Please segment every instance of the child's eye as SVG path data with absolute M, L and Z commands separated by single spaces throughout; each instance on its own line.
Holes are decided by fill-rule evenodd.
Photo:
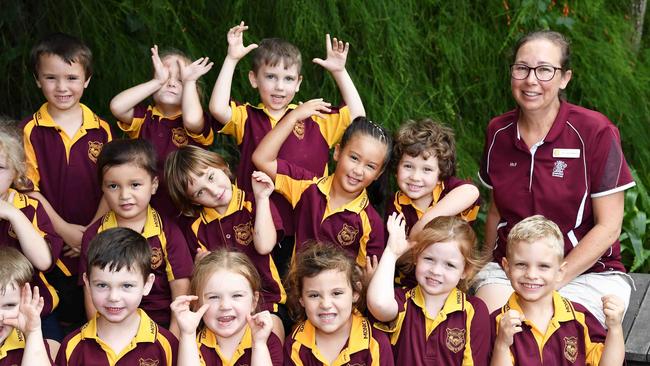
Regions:
M 134 188 L 137 188 L 143 185 L 141 184 L 143 183 L 135 182 L 130 185 Z
M 376 170 L 376 166 L 373 164 L 368 164 L 367 167 L 368 168 L 373 171 Z
M 112 184 L 107 184 L 107 188 L 111 189 L 112 190 L 113 190 L 117 189 L 117 184 L 111 183 Z
M 69 75 L 68 80 L 77 80 L 80 78 L 76 76 L 70 76 Z
M 203 189 L 202 189 L 198 191 L 197 191 L 194 196 L 198 198 L 198 197 L 202 196 L 203 192 Z
M 208 180 L 211 182 L 213 181 L 214 177 L 214 173 L 212 173 L 208 176 Z
M 244 296 L 241 294 L 235 294 L 234 293 L 233 298 L 240 298 Z
M 127 289 L 130 289 L 134 287 L 134 285 L 132 284 L 124 284 L 123 287 Z
M 292 82 L 296 79 L 293 77 L 285 77 L 285 81 L 290 82 Z
M 320 296 L 317 294 L 309 294 L 308 297 L 311 298 L 317 298 Z
M 402 167 L 406 169 L 411 169 L 412 167 L 412 165 L 410 164 L 403 164 L 403 165 Z
M 456 268 L 455 264 L 449 262 L 445 265 L 447 265 L 447 267 L 455 269 Z
M 523 269 L 527 267 L 525 263 L 516 263 L 515 266 L 517 268 Z
M 335 296 L 339 296 L 344 294 L 344 292 L 342 291 L 334 291 L 333 294 Z
M 99 283 L 95 284 L 95 287 L 103 289 L 103 288 L 107 288 L 107 285 L 103 283 Z
M 276 76 L 272 74 L 267 74 L 266 77 L 267 79 L 272 80 L 276 79 Z
M 431 168 L 426 167 L 425 169 L 424 167 L 424 171 L 427 172 L 431 172 L 435 171 Z
M 6 303 L 8 304 L 3 304 L 2 308 L 5 309 L 12 309 L 18 306 L 18 304 L 16 303 Z

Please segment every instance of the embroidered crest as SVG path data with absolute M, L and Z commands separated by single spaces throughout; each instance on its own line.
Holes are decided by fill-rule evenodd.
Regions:
M 163 254 L 161 249 L 157 247 L 155 247 L 151 249 L 151 269 L 154 270 L 158 268 L 162 264 L 163 260 Z
M 556 160 L 558 161 L 555 161 L 552 173 L 552 176 L 555 177 L 563 178 L 564 176 L 564 171 L 568 164 L 561 160 Z
M 304 138 L 305 132 L 305 125 L 304 121 L 299 121 L 295 123 L 293 131 L 294 135 L 300 140 L 302 140 Z
M 235 232 L 235 238 L 238 244 L 244 245 L 248 245 L 252 242 L 253 238 L 253 230 L 251 220 L 246 223 L 234 226 L 233 228 Z
M 14 230 L 12 225 L 10 223 L 8 230 L 7 229 L 7 234 L 11 237 L 15 239 L 17 239 L 17 236 Z
M 89 148 L 88 151 L 88 155 L 89 159 L 96 163 L 103 146 L 103 143 L 98 141 L 88 141 Z
M 354 242 L 359 231 L 359 229 L 351 226 L 347 224 L 344 224 L 342 229 L 341 230 L 337 235 L 337 239 L 339 243 L 343 246 L 347 246 L 353 243 Z
M 465 334 L 466 330 L 457 328 L 446 328 L 446 345 L 449 350 L 455 353 L 457 353 L 463 349 L 465 344 Z
M 159 360 L 155 360 L 147 358 L 147 359 L 140 358 L 138 366 L 159 366 Z
M 188 137 L 187 133 L 183 127 L 177 127 L 172 129 L 172 142 L 178 147 L 180 147 L 188 144 Z
M 578 344 L 577 337 L 565 337 L 563 338 L 564 348 L 564 356 L 569 362 L 573 363 L 576 361 L 578 352 Z

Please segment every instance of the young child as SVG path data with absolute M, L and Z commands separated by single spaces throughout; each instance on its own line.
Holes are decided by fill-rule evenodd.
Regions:
M 124 131 L 132 138 L 142 138 L 148 140 L 153 144 L 157 154 L 158 163 L 157 174 L 162 180 L 165 159 L 169 153 L 189 143 L 204 146 L 213 144 L 214 136 L 209 115 L 203 113 L 196 81 L 211 69 L 213 63 L 205 56 L 193 62 L 179 50 L 169 50 L 159 55 L 157 44 L 151 49 L 154 74 L 152 79 L 121 92 L 111 100 L 110 107 L 112 113 L 119 120 L 118 127 Z M 159 213 L 172 217 L 178 216 L 179 211 L 172 203 L 163 180 L 159 185 L 157 193 L 152 198 L 152 205 Z M 139 104 L 153 94 L 154 105 L 145 105 Z
M 177 328 L 168 307 L 175 297 L 189 293 L 189 278 L 191 274 L 193 263 L 185 238 L 179 227 L 170 219 L 159 214 L 148 204 L 158 185 L 155 153 L 151 144 L 147 140 L 137 139 L 135 140 L 115 140 L 105 145 L 98 159 L 98 172 L 106 200 L 110 211 L 88 227 L 84 234 L 82 244 L 82 259 L 88 253 L 90 240 L 99 233 L 110 228 L 119 227 L 126 227 L 140 233 L 147 241 L 151 249 L 150 268 L 155 277 L 151 292 L 143 298 L 141 307 L 156 323 L 177 333 Z M 96 309 L 92 306 L 90 288 L 85 287 L 86 311 L 89 320 L 94 318 Z M 81 261 L 80 274 L 87 270 L 84 259 Z
M 276 314 L 281 310 L 281 304 L 285 304 L 286 296 L 275 263 L 270 253 L 282 234 L 282 223 L 277 214 L 273 215 L 269 198 L 273 190 L 273 184 L 270 178 L 263 173 L 255 171 L 252 175 L 253 201 L 250 195 L 231 182 L 231 174 L 227 164 L 219 154 L 193 146 L 185 146 L 170 154 L 166 163 L 165 171 L 171 197 L 183 213 L 192 218 L 185 230 L 191 253 L 198 259 L 209 251 L 221 248 L 227 248 L 242 252 L 254 263 L 262 278 L 262 289 L 259 309 L 273 311 L 274 331 L 280 339 L 284 339 L 284 332 L 280 318 Z
M 22 124 L 27 163 L 27 175 L 33 184 L 34 192 L 29 195 L 38 199 L 45 209 L 57 234 L 65 241 L 65 253 L 57 263 L 58 270 L 47 275 L 61 295 L 61 305 L 57 312 L 60 322 L 74 324 L 83 322 L 83 306 L 81 289 L 77 285 L 78 256 L 84 228 L 106 211 L 105 203 L 100 205 L 102 194 L 96 172 L 96 162 L 103 145 L 113 139 L 110 126 L 79 101 L 92 76 L 92 54 L 89 48 L 77 38 L 65 34 L 57 33 L 44 38 L 31 50 L 31 61 L 37 86 L 41 89 L 47 102 Z
M 298 251 L 306 240 L 313 239 L 331 242 L 344 248 L 363 269 L 372 263 L 367 257 L 380 258 L 384 248 L 384 232 L 382 219 L 369 202 L 366 188 L 380 176 L 390 158 L 391 139 L 384 129 L 363 117 L 357 117 L 346 130 L 341 141 L 335 148 L 334 159 L 337 163 L 334 173 L 326 177 L 304 180 L 303 170 L 277 157 L 280 147 L 290 134 L 296 124 L 310 116 L 329 111 L 329 104 L 320 99 L 315 99 L 300 105 L 281 120 L 273 130 L 266 135 L 253 155 L 253 162 L 275 181 L 276 190 L 284 195 L 294 208 L 295 246 L 294 251 Z
M 285 365 L 378 365 L 385 366 L 394 365 L 390 342 L 385 334 L 372 327 L 370 321 L 360 314 L 364 307 L 362 277 L 362 270 L 347 253 L 337 246 L 312 241 L 304 246 L 296 255 L 287 277 L 287 286 L 290 293 L 288 303 L 291 314 L 299 322 L 285 344 Z
M 0 365 L 50 365 L 53 359 L 50 355 L 50 346 L 44 340 L 41 330 L 41 321 L 40 314 L 44 306 L 44 300 L 40 296 L 38 287 L 34 287 L 33 294 L 29 283 L 34 273 L 31 263 L 16 249 L 9 247 L 0 247 Z M 59 344 L 54 342 L 54 348 Z M 56 349 L 52 350 L 55 355 Z
M 259 304 L 261 288 L 261 280 L 253 264 L 247 256 L 240 252 L 220 249 L 208 254 L 197 262 L 192 277 L 192 295 L 178 297 L 171 306 L 181 330 L 178 366 L 235 365 L 256 365 L 279 366 L 283 365 L 282 346 L 279 338 L 272 332 L 273 322 L 268 311 L 256 313 Z M 190 308 L 190 302 L 198 300 L 195 313 Z M 202 324 L 197 337 L 197 328 L 202 320 Z
M 421 232 L 412 237 L 412 245 L 406 240 L 405 221 L 403 216 L 393 213 L 388 220 L 389 237 L 387 246 L 368 288 L 368 309 L 377 320 L 387 323 L 376 326 L 390 333 L 396 362 L 417 366 L 433 364 L 448 365 L 488 365 L 490 348 L 489 315 L 485 305 L 480 299 L 465 294 L 468 283 L 479 268 L 475 247 L 476 237 L 469 224 L 457 217 L 440 216 L 429 222 Z M 392 288 L 396 260 L 401 256 L 414 267 L 417 284 L 414 288 Z
M 388 202 L 385 217 L 389 217 L 394 212 L 404 214 L 407 235 L 416 234 L 430 221 L 437 216 L 449 216 L 458 215 L 468 222 L 475 221 L 479 208 L 479 190 L 470 182 L 461 180 L 455 177 L 456 166 L 455 145 L 453 130 L 429 119 L 417 120 L 409 120 L 402 124 L 395 136 L 394 158 L 397 163 L 396 176 L 399 189 L 395 194 L 393 202 Z
M 491 365 L 610 365 L 623 365 L 625 349 L 622 321 L 625 310 L 623 300 L 613 295 L 607 295 L 602 298 L 605 323 L 608 328 L 607 333 L 598 321 L 586 308 L 563 297 L 555 289 L 562 280 L 566 267 L 564 260 L 564 243 L 562 233 L 556 224 L 540 215 L 535 215 L 522 220 L 514 226 L 508 235 L 506 253 L 502 265 L 515 291 L 504 306 L 492 313 L 492 328 L 494 343 Z
M 46 317 L 56 308 L 59 301 L 58 293 L 48 282 L 43 273 L 52 270 L 61 252 L 63 245 L 61 238 L 57 235 L 43 206 L 39 201 L 19 192 L 28 188 L 29 184 L 26 174 L 25 155 L 18 132 L 6 125 L 0 129 L 0 246 L 7 246 L 15 248 L 25 255 L 35 269 L 34 278 L 30 281 L 41 289 L 44 302 L 42 316 Z M 44 325 L 51 334 L 45 335 L 53 338 L 62 337 L 57 327 L 55 318 L 49 318 Z
M 83 275 L 85 285 L 89 290 L 93 305 L 97 310 L 97 315 L 92 318 L 82 327 L 69 334 L 64 340 L 56 359 L 56 366 L 76 365 L 111 365 L 118 366 L 145 365 L 169 366 L 175 365 L 178 343 L 177 339 L 167 330 L 159 326 L 142 310 L 138 308 L 140 302 L 151 290 L 155 280 L 151 268 L 152 251 L 145 238 L 137 232 L 127 228 L 106 229 L 98 234 L 90 244 L 87 256 L 87 270 Z

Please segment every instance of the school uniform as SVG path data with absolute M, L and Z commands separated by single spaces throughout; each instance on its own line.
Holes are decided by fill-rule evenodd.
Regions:
M 332 107 L 330 113 L 322 113 L 324 118 L 313 116 L 296 124 L 293 132 L 283 143 L 277 158 L 286 160 L 312 173 L 308 178 L 320 177 L 327 174 L 327 166 L 329 159 L 329 151 L 341 138 L 345 130 L 351 122 L 350 112 L 348 106 L 338 107 Z M 279 121 L 272 117 L 266 107 L 261 103 L 257 106 L 230 102 L 232 113 L 231 120 L 218 132 L 234 137 L 240 152 L 240 159 L 236 174 L 237 180 L 237 185 L 246 191 L 252 191 L 251 180 L 251 173 L 256 170 L 252 160 L 252 154 L 266 134 L 274 128 Z M 287 202 L 275 193 L 271 198 L 285 222 L 284 227 L 286 235 L 293 235 L 292 208 Z M 295 104 L 290 104 L 285 114 L 296 108 Z
M 389 334 L 396 362 L 405 365 L 414 366 L 437 365 L 489 365 L 489 355 L 491 351 L 490 332 L 490 319 L 488 311 L 484 303 L 476 297 L 468 296 L 458 289 L 453 289 L 448 296 L 442 308 L 438 314 L 427 314 L 424 295 L 420 286 L 410 289 L 395 289 L 395 298 L 398 304 L 399 311 L 396 319 L 388 324 L 376 323 L 376 327 L 383 330 Z
M 582 306 L 562 297 L 556 290 L 553 294 L 554 313 L 544 334 L 529 320 L 523 320 L 522 331 L 514 335 L 510 353 L 511 359 L 514 365 L 525 365 L 529 366 L 544 365 L 599 365 L 604 348 L 606 332 L 597 319 Z M 498 325 L 501 319 L 508 310 L 516 310 L 523 314 L 516 292 L 509 299 L 506 305 L 491 314 L 491 325 L 494 341 L 498 333 Z
M 118 121 L 117 126 L 132 139 L 140 138 L 150 141 L 156 150 L 157 160 L 157 172 L 160 183 L 156 194 L 152 196 L 151 205 L 164 216 L 176 217 L 180 212 L 174 205 L 169 195 L 166 183 L 164 179 L 164 164 L 167 157 L 170 153 L 177 150 L 181 147 L 188 144 L 203 147 L 208 147 L 214 142 L 213 119 L 208 113 L 204 113 L 204 128 L 198 135 L 186 131 L 181 114 L 169 117 L 165 117 L 161 111 L 154 106 L 138 104 L 134 109 L 132 122 L 128 124 Z
M 334 177 L 333 175 L 311 180 L 294 179 L 294 166 L 286 161 L 278 160 L 275 187 L 292 205 L 295 209 L 294 221 L 295 233 L 295 252 L 299 251 L 307 240 L 314 239 L 332 243 L 340 246 L 354 258 L 363 269 L 366 263 L 366 257 L 375 255 L 380 258 L 385 247 L 384 238 L 384 232 L 382 219 L 370 203 L 365 189 L 353 200 L 345 205 L 334 210 L 329 208 L 329 197 Z
M 170 282 L 177 279 L 190 278 L 193 270 L 193 262 L 185 239 L 179 227 L 171 220 L 158 214 L 150 205 L 147 210 L 147 218 L 142 233 L 151 248 L 151 269 L 156 278 L 149 294 L 143 297 L 140 307 L 157 323 L 164 327 L 168 327 L 171 320 L 171 314 L 170 305 L 172 301 Z M 109 212 L 86 229 L 82 241 L 81 259 L 79 269 L 81 273 L 86 272 L 89 246 L 92 239 L 99 233 L 108 229 L 118 227 L 117 218 L 113 210 Z M 84 284 L 80 281 L 80 285 Z
M 91 366 L 167 366 L 176 365 L 176 360 L 178 348 L 178 342 L 171 332 L 158 326 L 142 309 L 137 309 L 140 316 L 140 323 L 136 334 L 129 345 L 117 355 L 98 335 L 97 320 L 100 315 L 92 319 L 82 327 L 67 336 L 62 343 L 55 362 L 57 366 L 74 366 L 78 365 Z
M 63 246 L 63 241 L 55 232 L 52 226 L 50 219 L 39 201 L 31 198 L 10 188 L 6 194 L 14 194 L 12 205 L 21 211 L 32 224 L 34 228 L 45 240 L 49 246 L 52 259 L 52 265 L 44 272 L 49 272 L 54 268 Z M 42 317 L 49 315 L 58 305 L 59 301 L 59 297 L 55 289 L 46 278 L 44 273 L 35 269 L 31 285 L 39 287 L 40 293 L 44 300 L 44 306 L 41 312 Z M 8 220 L 0 220 L 0 245 L 5 245 L 16 249 L 22 252 L 22 248 L 15 232 L 11 224 Z M 31 243 L 23 243 L 28 245 Z
M 255 210 L 254 203 L 247 197 L 245 192 L 233 184 L 232 189 L 232 198 L 224 214 L 219 214 L 216 209 L 204 207 L 199 216 L 190 225 L 187 235 L 187 239 L 192 255 L 195 256 L 199 248 L 210 251 L 222 248 L 236 250 L 245 254 L 255 266 L 261 276 L 263 289 L 261 294 L 263 302 L 260 308 L 274 312 L 278 312 L 278 304 L 284 304 L 286 300 L 286 294 L 272 256 L 268 254 L 261 255 L 256 250 L 253 242 L 254 232 Z M 282 235 L 282 221 L 274 210 L 272 205 L 272 214 L 279 240 Z
M 19 330 L 14 328 L 0 346 L 0 366 L 13 366 L 21 364 L 25 349 L 26 341 L 25 335 Z M 52 359 L 48 343 L 44 340 L 44 345 L 49 359 Z
M 347 344 L 342 350 L 336 359 L 330 364 L 320 352 L 316 344 L 316 329 L 311 322 L 307 320 L 299 324 L 285 342 L 284 349 L 284 364 L 288 366 L 340 366 L 355 365 L 378 366 L 393 366 L 394 362 L 390 343 L 387 336 L 379 330 L 373 328 L 369 320 L 353 311 L 351 329 Z
M 252 348 L 252 334 L 250 328 L 246 325 L 246 329 L 241 341 L 234 353 L 231 359 L 224 359 L 217 341 L 217 336 L 205 326 L 197 336 L 197 343 L 199 348 L 200 366 L 251 366 Z M 272 362 L 267 366 L 283 366 L 283 352 L 282 345 L 279 338 L 272 332 L 266 342 Z
M 500 263 L 506 252 L 507 236 L 512 227 L 524 218 L 537 214 L 543 215 L 557 224 L 564 236 L 565 257 L 595 225 L 592 199 L 623 191 L 635 185 L 621 148 L 619 131 L 605 116 L 597 112 L 562 101 L 557 115 L 549 131 L 542 141 L 529 148 L 521 137 L 518 126 L 519 110 L 514 110 L 493 119 L 488 126 L 484 151 L 479 176 L 484 185 L 491 190 L 500 216 L 493 258 L 496 263 Z M 605 252 L 587 272 L 625 271 L 620 255 L 620 244 L 617 238 Z

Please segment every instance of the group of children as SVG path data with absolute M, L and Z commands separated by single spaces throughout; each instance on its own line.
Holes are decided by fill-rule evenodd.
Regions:
M 556 225 L 538 215 L 520 222 L 512 231 L 503 265 L 516 291 L 505 306 L 491 315 L 481 300 L 467 294 L 472 278 L 484 263 L 477 257 L 476 238 L 470 224 L 477 216 L 479 192 L 474 185 L 455 177 L 455 149 L 453 131 L 430 120 L 404 122 L 394 138 L 381 126 L 367 119 L 359 94 L 345 68 L 349 44 L 326 36 L 327 59 L 313 59 L 332 74 L 346 104 L 335 108 L 321 98 L 291 105 L 302 80 L 300 51 L 288 42 L 276 38 L 245 46 L 242 38 L 247 28 L 243 22 L 228 31 L 228 51 L 211 96 L 208 114 L 202 110 L 196 81 L 213 67 L 208 58 L 190 59 L 177 50 L 160 52 L 152 47 L 153 78 L 120 93 L 109 103 L 118 125 L 131 139 L 115 139 L 110 126 L 79 101 L 92 76 L 90 49 L 77 39 L 60 33 L 46 38 L 33 49 L 34 75 L 48 102 L 22 124 L 23 143 L 8 131 L 0 133 L 0 233 L 4 244 L 0 249 L 0 364 L 119 365 L 392 365 L 397 363 L 458 365 L 557 364 L 622 364 L 624 351 L 621 323 L 624 307 L 615 297 L 604 299 L 607 331 L 582 307 L 564 299 L 554 290 L 564 271 L 562 237 Z M 260 105 L 235 103 L 229 98 L 236 63 L 252 51 L 254 55 L 248 81 L 260 94 Z M 367 189 L 394 167 L 398 190 L 386 205 L 385 221 L 375 209 Z M 235 175 L 224 158 L 209 150 L 217 132 L 233 136 L 241 152 Z M 328 174 L 330 149 L 337 167 Z

